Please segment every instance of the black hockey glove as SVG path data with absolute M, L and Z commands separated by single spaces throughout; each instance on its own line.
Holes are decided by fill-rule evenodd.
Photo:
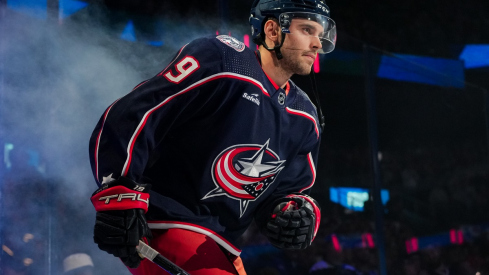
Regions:
M 151 233 L 146 221 L 145 214 L 147 212 L 149 200 L 149 190 L 151 186 L 148 184 L 138 184 L 127 178 L 121 177 L 118 179 L 104 185 L 92 194 L 91 200 L 97 211 L 96 216 L 96 222 L 94 228 L 94 241 L 100 249 L 122 259 L 125 265 L 131 268 L 135 268 L 139 266 L 141 259 L 135 248 L 142 237 L 151 238 Z
M 304 194 L 293 194 L 278 200 L 273 204 L 276 205 L 266 226 L 265 233 L 272 245 L 282 249 L 305 249 L 311 244 L 318 230 L 320 219 L 320 210 L 315 200 Z

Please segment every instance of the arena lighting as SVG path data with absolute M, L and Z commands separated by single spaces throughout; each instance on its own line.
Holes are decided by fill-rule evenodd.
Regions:
M 320 66 L 319 57 L 319 53 L 318 55 L 317 53 L 316 58 L 313 65 L 313 69 L 315 73 L 319 73 L 320 71 Z
M 4 146 L 4 155 L 3 160 L 4 158 L 4 164 L 7 169 L 9 169 L 12 165 L 11 161 L 10 160 L 10 150 L 11 152 L 14 148 L 14 145 L 11 143 L 5 143 Z
M 44 20 L 48 19 L 47 18 L 47 0 L 7 0 L 7 8 L 14 11 L 36 18 Z
M 463 245 L 464 243 L 474 241 L 476 237 L 489 232 L 489 226 L 481 227 L 479 224 L 474 226 L 470 226 L 462 229 L 451 229 L 448 231 L 432 235 L 420 237 L 413 237 L 405 240 L 405 249 L 408 254 L 414 253 L 421 250 L 436 247 L 442 247 L 452 245 Z M 330 239 L 337 252 L 341 249 L 362 248 L 374 248 L 376 247 L 374 235 L 368 231 L 361 234 L 341 235 L 332 234 L 327 237 L 328 242 Z M 474 232 L 472 238 L 470 232 Z
M 331 235 L 331 241 L 332 239 L 333 246 L 336 251 L 340 251 L 342 250 L 341 245 L 336 235 L 334 234 Z
M 7 0 L 7 8 L 26 15 L 40 19 L 47 20 L 47 4 L 48 0 Z M 88 6 L 88 3 L 76 0 L 59 0 L 59 22 L 68 17 Z
M 362 241 L 362 246 L 364 247 L 373 248 L 375 247 L 375 243 L 373 239 L 373 237 L 371 233 L 365 233 L 361 235 Z
M 346 187 L 330 187 L 330 199 L 331 201 L 339 204 L 348 209 L 356 211 L 363 211 L 364 207 L 364 203 L 369 199 L 369 194 L 370 190 L 368 188 Z M 389 199 L 389 191 L 382 188 L 381 192 L 381 196 L 382 204 L 385 205 Z
M 126 25 L 121 35 L 120 34 L 120 39 L 128 41 L 135 42 L 137 41 L 135 33 L 134 23 L 130 20 Z
M 383 78 L 411 82 L 421 83 L 445 87 L 464 88 L 465 84 L 464 67 L 464 62 L 461 60 L 438 58 L 411 55 L 397 54 L 390 55 L 383 55 L 378 69 L 377 76 Z
M 86 3 L 81 1 L 71 0 L 59 0 L 59 20 L 61 24 L 62 20 L 66 18 L 79 11 L 89 5 Z
M 417 247 L 420 251 L 421 250 L 433 247 L 441 247 L 450 245 L 454 244 L 452 241 L 452 239 L 451 232 L 443 232 L 438 234 L 433 235 L 420 237 L 416 238 L 417 240 Z M 460 244 L 458 243 L 459 241 L 461 236 L 458 236 L 458 233 L 454 229 L 455 235 L 453 242 L 454 241 L 456 242 L 455 244 Z M 406 249 L 408 249 L 408 246 L 406 246 Z M 412 251 L 415 252 L 416 250 Z
M 451 229 L 449 232 L 450 238 L 450 242 L 453 244 L 463 244 L 464 242 L 463 233 L 461 230 Z
M 246 46 L 249 47 L 249 35 L 245 34 L 243 38 L 243 41 Z
M 124 29 L 119 37 L 120 39 L 132 42 L 138 42 L 138 40 L 136 36 L 136 33 L 134 24 L 132 20 L 129 20 L 126 25 Z M 160 47 L 164 45 L 164 41 L 143 41 L 148 45 L 154 46 L 156 47 Z
M 406 246 L 406 250 L 408 254 L 410 254 L 418 251 L 419 249 L 418 238 L 414 237 L 416 238 L 413 238 L 406 240 L 405 244 Z
M 459 59 L 463 60 L 465 64 L 465 68 L 469 69 L 485 67 L 489 67 L 489 45 L 477 44 L 467 44 L 464 48 L 459 56 Z

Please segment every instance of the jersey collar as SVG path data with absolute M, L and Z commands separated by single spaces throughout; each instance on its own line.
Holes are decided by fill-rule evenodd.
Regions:
M 263 69 L 262 70 L 267 77 L 268 79 L 275 89 L 275 91 L 279 91 L 277 90 L 281 89 L 268 75 Z M 259 51 L 255 51 L 256 56 L 259 63 L 261 68 L 261 55 Z M 290 88 L 289 79 L 286 83 L 285 91 L 286 95 L 288 95 Z

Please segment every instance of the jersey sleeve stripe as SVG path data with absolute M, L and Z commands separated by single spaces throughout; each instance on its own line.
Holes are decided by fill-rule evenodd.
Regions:
M 134 87 L 132 91 L 136 90 L 138 88 L 150 80 L 146 80 L 142 82 L 135 87 Z
M 308 160 L 308 163 L 311 170 L 312 177 L 312 181 L 309 186 L 306 187 L 300 190 L 301 193 L 306 190 L 310 188 L 314 185 L 316 178 L 316 171 L 314 161 L 311 153 L 310 152 L 307 156 Z
M 236 247 L 213 231 L 201 226 L 189 223 L 182 222 L 166 221 L 148 221 L 149 228 L 154 229 L 165 229 L 176 228 L 185 229 L 199 233 L 208 236 L 235 256 L 240 256 L 241 250 Z
M 313 116 L 305 112 L 289 108 L 290 107 L 286 107 L 286 110 L 287 112 L 292 114 L 301 116 L 306 118 L 310 120 L 314 123 L 315 131 L 317 135 L 317 138 L 319 138 L 319 132 L 316 120 L 315 119 Z
M 217 78 L 231 78 L 249 82 L 250 83 L 258 87 L 262 92 L 264 94 L 269 97 L 270 97 L 269 93 L 268 92 L 263 85 L 263 84 L 256 80 L 256 79 L 238 74 L 234 73 L 222 73 L 214 75 L 219 77 Z
M 98 171 L 98 155 L 100 143 L 100 139 L 102 134 L 105 123 L 106 120 L 109 112 L 114 105 L 119 99 L 109 106 L 105 112 L 102 124 L 100 128 L 100 130 L 98 134 L 95 146 L 94 159 L 95 173 L 97 182 L 100 184 L 99 176 Z
M 202 79 L 196 82 L 184 89 L 168 97 L 163 101 L 145 113 L 130 140 L 127 149 L 127 158 L 122 171 L 121 175 L 126 176 L 128 172 L 131 162 L 132 158 L 132 154 L 135 142 L 137 138 L 146 124 L 149 116 L 154 112 L 169 102 L 176 97 L 186 93 L 202 85 L 212 81 L 224 78 L 230 78 L 248 82 L 258 87 L 266 96 L 270 97 L 268 92 L 261 83 L 254 79 L 249 77 L 233 73 L 224 72 L 226 73 L 219 73 Z

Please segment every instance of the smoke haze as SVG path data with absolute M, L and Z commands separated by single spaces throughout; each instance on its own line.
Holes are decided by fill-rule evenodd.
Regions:
M 0 241 L 16 253 L 12 257 L 3 252 L 0 265 L 17 270 L 27 270 L 34 274 L 61 274 L 63 258 L 73 253 L 88 253 L 96 265 L 95 274 L 130 274 L 119 260 L 98 249 L 91 239 L 95 212 L 89 200 L 91 193 L 97 188 L 90 169 L 88 154 L 88 143 L 90 135 L 102 113 L 113 101 L 131 91 L 134 86 L 159 72 L 180 47 L 198 37 L 215 34 L 221 24 L 217 20 L 203 19 L 195 12 L 184 19 L 169 15 L 154 21 L 152 25 L 158 35 L 146 35 L 139 33 L 137 39 L 141 41 L 160 40 L 164 42 L 163 47 L 154 47 L 146 44 L 120 40 L 119 36 L 128 21 L 121 20 L 120 24 L 112 23 L 112 29 L 106 26 L 113 19 L 104 8 L 82 12 L 61 22 L 32 18 L 0 6 L 0 136 L 1 146 L 6 146 L 1 188 L 0 212 L 4 225 L 0 227 L 2 234 Z M 27 268 L 22 263 L 23 258 L 35 259 Z M 219 31 L 226 34 L 232 30 L 226 26 Z M 25 242 L 27 234 L 33 234 L 32 241 Z M 235 33 L 244 33 L 242 25 Z M 138 20 L 134 20 L 134 26 L 138 28 Z
M 98 249 L 91 239 L 95 213 L 88 197 L 97 188 L 90 169 L 88 154 L 88 141 L 92 131 L 103 112 L 113 101 L 127 93 L 141 81 L 157 73 L 164 65 L 164 61 L 174 52 L 171 48 L 184 45 L 176 39 L 170 40 L 164 51 L 153 47 L 120 40 L 92 22 L 88 23 L 90 18 L 59 24 L 27 17 L 8 10 L 2 10 L 0 56 L 1 140 L 3 144 L 13 144 L 13 149 L 7 150 L 9 167 L 4 170 L 1 201 L 2 220 L 6 221 L 2 227 L 2 243 L 14 252 L 12 257 L 3 252 L 2 262 L 6 264 L 3 268 L 29 271 L 33 274 L 58 274 L 62 271 L 61 262 L 69 254 L 82 252 L 91 255 L 96 267 L 95 274 L 129 274 L 119 260 Z M 26 268 L 21 262 L 26 258 L 33 258 L 33 263 Z M 29 234 L 34 236 L 31 241 L 24 241 Z M 186 32 L 188 39 L 197 33 Z
M 119 59 L 115 50 L 100 46 L 102 41 L 111 41 L 101 32 L 83 25 L 66 28 L 60 25 L 29 18 L 14 12 L 5 11 L 1 26 L 2 40 L 0 56 L 3 82 L 1 89 L 1 102 L 2 142 L 14 145 L 9 153 L 10 167 L 5 173 L 2 189 L 2 217 L 8 222 L 3 228 L 5 242 L 14 252 L 12 268 L 19 270 L 18 262 L 23 256 L 33 259 L 32 265 L 25 269 L 38 274 L 59 274 L 61 260 L 70 253 L 83 252 L 90 254 L 101 270 L 110 270 L 109 274 L 122 274 L 127 272 L 117 259 L 97 249 L 90 238 L 94 212 L 89 201 L 90 193 L 97 189 L 90 170 L 88 155 L 88 138 L 103 110 L 113 101 L 126 93 L 141 80 L 142 75 L 123 60 Z M 33 234 L 33 242 L 17 241 L 26 234 Z M 39 245 L 36 253 L 21 252 L 32 245 Z M 22 196 L 23 202 L 19 203 L 12 197 Z

